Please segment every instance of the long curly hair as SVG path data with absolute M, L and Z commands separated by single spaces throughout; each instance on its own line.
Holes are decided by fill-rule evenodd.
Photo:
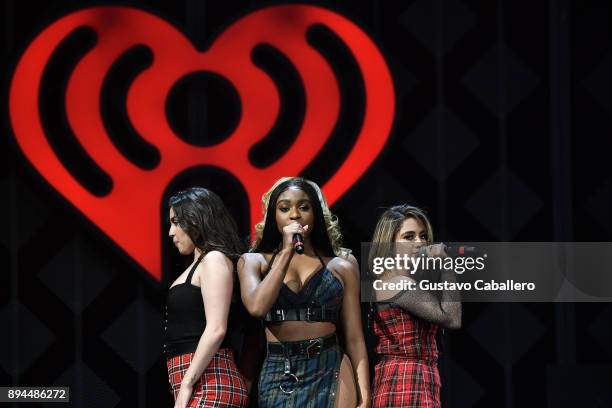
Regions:
M 169 198 L 169 205 L 174 211 L 177 223 L 191 239 L 196 247 L 205 252 L 217 250 L 226 255 L 235 264 L 240 256 L 246 251 L 246 245 L 239 237 L 235 223 L 219 196 L 206 188 L 194 187 L 176 193 Z
M 327 256 L 339 256 L 345 258 L 352 252 L 348 249 L 342 247 L 342 236 L 337 217 L 331 213 L 326 200 L 319 186 L 312 181 L 299 177 L 282 177 L 274 183 L 270 189 L 262 196 L 262 207 L 263 219 L 255 225 L 255 234 L 256 238 L 251 248 L 251 252 L 262 252 L 267 253 L 275 251 L 280 247 L 282 238 L 278 230 L 275 213 L 278 197 L 289 188 L 297 188 L 305 192 L 312 202 L 315 221 L 311 234 L 312 246 Z M 324 228 L 320 228 L 322 219 Z

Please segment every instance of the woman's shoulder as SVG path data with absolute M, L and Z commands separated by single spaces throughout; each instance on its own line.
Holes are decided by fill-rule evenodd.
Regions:
M 198 269 L 206 269 L 211 266 L 216 269 L 221 266 L 225 266 L 231 271 L 233 271 L 234 267 L 232 260 L 227 255 L 220 251 L 216 250 L 213 250 L 206 253 L 204 257 L 198 266 Z
M 250 262 L 253 261 L 264 262 L 268 262 L 273 255 L 272 253 L 249 252 L 248 252 L 241 255 L 241 258 L 245 260 Z
M 211 274 L 220 275 L 224 275 L 220 272 L 225 272 L 227 276 L 231 276 L 234 270 L 234 267 L 231 259 L 221 251 L 214 250 L 206 253 L 201 261 L 197 266 L 194 275 L 201 283 L 201 279 L 206 279 L 206 276 Z
M 220 251 L 216 250 L 214 250 L 207 252 L 204 257 L 203 262 L 199 263 L 202 264 L 207 261 L 223 262 L 228 260 L 231 262 L 230 258 L 227 255 Z
M 385 285 L 381 287 L 383 289 L 374 290 L 374 294 L 376 301 L 383 302 L 392 302 L 396 298 L 405 292 L 405 290 L 395 289 L 389 289 L 389 284 L 396 284 L 392 287 L 399 285 L 400 287 L 414 281 L 411 277 L 400 274 L 396 275 L 382 276 L 378 279 Z
M 344 256 L 335 256 L 327 263 L 327 267 L 342 275 L 353 274 L 358 271 L 359 267 L 356 258 L 352 254 L 348 254 Z
M 239 270 L 246 265 L 253 267 L 259 267 L 261 271 L 266 268 L 269 262 L 273 255 L 268 253 L 249 252 L 243 254 L 240 258 L 238 264 Z

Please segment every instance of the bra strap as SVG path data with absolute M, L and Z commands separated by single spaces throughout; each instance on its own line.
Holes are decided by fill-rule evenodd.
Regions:
M 321 263 L 323 267 L 326 267 L 326 264 L 323 259 L 318 253 L 317 251 L 313 249 L 314 252 L 316 256 L 317 256 Z

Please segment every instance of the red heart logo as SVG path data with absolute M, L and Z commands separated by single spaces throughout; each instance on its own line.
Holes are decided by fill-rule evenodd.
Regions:
M 125 7 L 95 7 L 72 13 L 54 22 L 37 36 L 27 48 L 18 63 L 11 83 L 9 109 L 13 129 L 18 145 L 35 168 L 52 186 L 157 280 L 161 279 L 161 223 L 159 212 L 164 190 L 176 175 L 193 166 L 210 165 L 225 169 L 241 181 L 249 197 L 251 222 L 261 217 L 259 198 L 279 176 L 299 174 L 323 147 L 337 122 L 340 106 L 338 83 L 328 63 L 306 40 L 306 30 L 314 24 L 322 24 L 334 32 L 352 53 L 362 75 L 365 89 L 365 104 L 363 124 L 349 155 L 323 188 L 330 206 L 360 178 L 380 152 L 389 136 L 394 115 L 394 93 L 391 75 L 382 55 L 370 38 L 356 25 L 341 15 L 319 7 L 303 5 L 283 5 L 264 8 L 241 18 L 226 29 L 206 52 L 200 52 L 174 27 L 159 17 L 137 9 Z M 92 28 L 97 33 L 97 43 L 77 64 L 68 81 L 65 98 L 65 107 L 69 125 L 84 150 L 113 180 L 112 191 L 103 197 L 93 195 L 74 178 L 54 153 L 42 126 L 39 109 L 39 94 L 43 72 L 57 45 L 78 27 Z M 187 144 L 173 132 L 166 117 L 165 104 L 172 86 L 185 75 L 201 71 L 214 73 L 228 80 L 239 94 L 242 115 L 232 135 L 214 146 L 200 147 Z M 130 86 L 127 99 L 127 110 L 130 122 L 140 136 L 159 150 L 161 158 L 158 166 L 149 170 L 140 169 L 120 153 L 107 134 L 101 115 L 100 96 L 103 81 L 111 66 L 125 51 L 139 44 L 149 47 L 154 55 L 153 64 L 137 76 Z M 249 149 L 266 135 L 274 125 L 280 110 L 279 95 L 274 82 L 251 61 L 252 49 L 263 43 L 272 45 L 290 60 L 300 75 L 305 91 L 306 105 L 303 123 L 295 140 L 284 156 L 266 168 L 257 168 L 248 161 Z M 127 215 L 125 208 L 138 208 Z M 135 228 L 140 239 L 132 239 Z

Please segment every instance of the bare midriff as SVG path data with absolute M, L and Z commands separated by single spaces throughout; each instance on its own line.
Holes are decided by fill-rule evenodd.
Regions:
M 316 322 L 294 321 L 286 321 L 279 324 L 270 324 L 266 326 L 266 337 L 269 342 L 290 341 L 296 341 L 327 336 L 337 331 L 335 324 L 328 322 Z

